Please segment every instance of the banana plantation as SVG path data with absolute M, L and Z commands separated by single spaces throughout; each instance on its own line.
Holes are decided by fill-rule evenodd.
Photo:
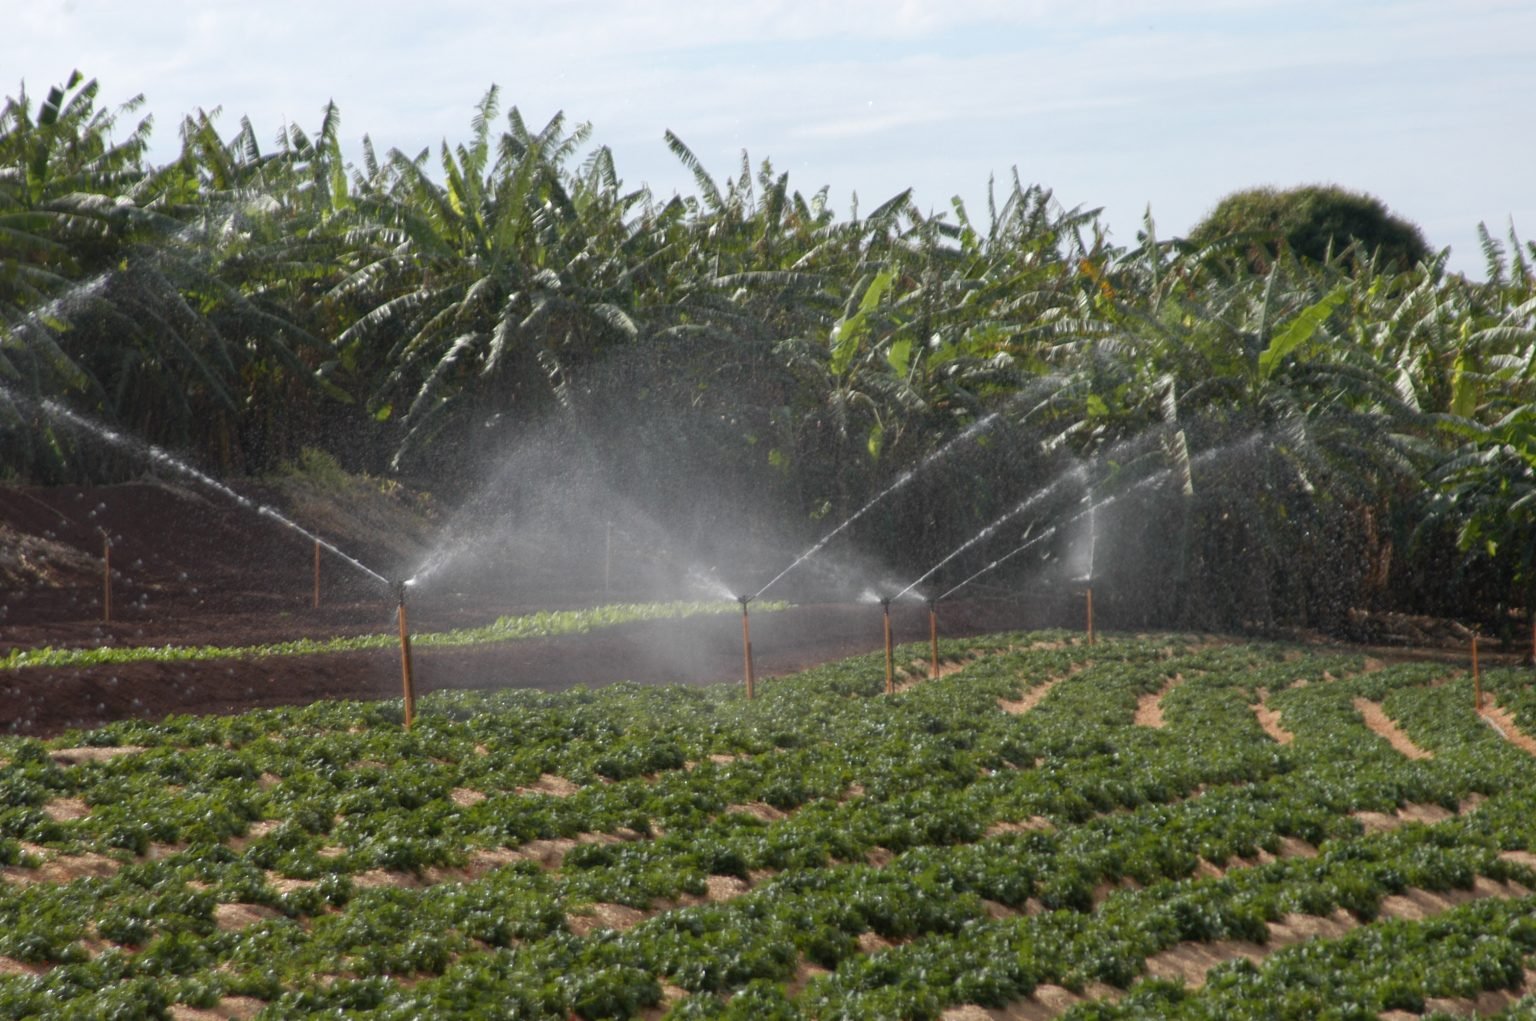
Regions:
M 61 406 L 231 478 L 263 475 L 318 450 L 351 471 L 392 477 L 451 502 L 534 432 L 557 429 L 572 452 L 597 461 L 626 500 L 664 515 L 681 534 L 729 514 L 748 532 L 807 535 L 843 519 L 970 426 L 995 413 L 997 423 L 857 524 L 858 547 L 911 576 L 1066 476 L 1080 481 L 1053 521 L 1096 507 L 1102 587 L 1119 624 L 1346 628 L 1358 610 L 1454 616 L 1491 634 L 1528 635 L 1536 577 L 1536 246 L 1503 229 L 1481 232 L 1487 268 L 1479 281 L 1448 271 L 1444 251 L 1410 260 L 1346 235 L 1305 253 L 1250 229 L 1160 237 L 1150 212 L 1133 231 L 1057 202 L 1049 188 L 1011 176 L 992 182 L 984 208 L 925 209 L 910 191 L 834 209 L 827 189 L 803 190 L 765 159 L 709 168 L 673 133 L 664 142 L 693 177 L 691 193 L 665 196 L 625 185 L 611 152 L 563 115 L 532 126 L 492 88 L 480 100 L 461 140 L 411 154 L 344 133 L 337 108 L 268 140 L 201 110 L 181 120 L 179 157 L 154 165 L 140 100 L 111 103 L 79 74 L 39 97 L 22 92 L 0 108 L 0 482 L 43 485 L 128 479 L 146 470 L 116 447 L 93 444 L 48 409 Z M 989 585 L 1029 584 L 1029 563 L 989 575 Z M 992 558 L 1038 525 L 1020 515 Z

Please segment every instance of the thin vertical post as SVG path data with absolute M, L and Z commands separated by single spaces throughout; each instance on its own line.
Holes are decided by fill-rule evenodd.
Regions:
M 605 539 L 604 578 L 604 597 L 609 599 L 611 590 L 611 565 L 613 525 L 611 521 L 606 522 Z
M 1471 639 L 1471 664 L 1474 686 L 1474 704 L 1475 712 L 1481 713 L 1483 706 L 1483 699 L 1480 672 L 1478 649 L 1478 637 L 1475 633 Z
M 415 699 L 412 661 L 407 616 L 405 593 L 405 585 L 402 581 L 397 588 L 398 603 L 397 614 L 401 653 L 404 714 L 404 727 L 408 730 L 412 728 L 415 712 Z
M 1093 645 L 1095 641 L 1095 633 L 1093 603 L 1093 589 L 1090 587 L 1086 589 L 1086 597 L 1085 601 L 1086 609 L 1086 624 L 1087 644 Z
M 885 690 L 888 695 L 894 694 L 893 645 L 892 628 L 890 614 L 891 598 L 886 598 L 881 600 L 883 610 L 885 665 Z
M 739 596 L 738 600 L 742 607 L 743 644 L 744 652 L 744 676 L 746 697 L 749 701 L 755 699 L 755 686 L 754 667 L 748 610 L 749 596 Z
M 103 623 L 110 623 L 112 619 L 111 550 L 111 545 L 110 533 L 105 529 L 100 529 L 103 539 Z
M 938 632 L 937 621 L 937 600 L 930 600 L 929 605 L 930 639 L 931 653 L 931 662 L 930 679 L 937 679 L 939 674 Z
M 313 608 L 319 609 L 321 604 L 321 565 L 322 549 L 320 541 L 316 539 L 314 543 L 313 556 Z

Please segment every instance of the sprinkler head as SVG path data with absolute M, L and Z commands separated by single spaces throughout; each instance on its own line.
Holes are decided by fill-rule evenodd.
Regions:
M 939 601 L 938 597 L 927 600 L 928 609 L 932 613 L 936 613 Z
M 410 584 L 409 580 L 401 580 L 393 583 L 393 589 L 399 605 L 404 606 L 406 601 L 406 591 Z
M 737 601 L 741 604 L 744 614 L 746 611 L 749 603 L 753 597 L 748 595 L 740 595 L 735 597 Z
M 891 604 L 893 600 L 892 597 L 884 597 L 879 601 L 884 611 L 888 612 Z

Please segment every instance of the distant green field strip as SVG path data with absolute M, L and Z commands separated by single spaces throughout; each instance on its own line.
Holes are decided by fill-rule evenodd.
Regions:
M 0 659 L 0 669 L 11 670 L 40 667 L 72 667 L 141 662 L 171 662 L 317 654 L 388 648 L 399 642 L 394 632 L 347 637 L 304 639 L 251 646 L 142 646 L 130 647 L 17 649 Z M 465 646 L 530 638 L 582 633 L 631 622 L 729 613 L 739 609 L 735 602 L 714 601 L 611 605 L 582 610 L 542 611 L 528 615 L 500 618 L 486 626 L 412 635 L 412 644 L 419 646 Z M 788 603 L 769 602 L 755 608 L 759 613 L 788 608 Z

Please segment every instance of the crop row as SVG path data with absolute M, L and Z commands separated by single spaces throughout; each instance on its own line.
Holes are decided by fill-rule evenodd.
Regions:
M 326 705 L 217 718 L 119 724 L 60 742 L 5 741 L 0 856 L 32 866 L 37 855 L 105 854 L 124 863 L 109 875 L 5 887 L 0 910 L 0 955 L 49 969 L 42 975 L 0 979 L 0 1017 L 61 1003 L 92 1017 L 129 986 L 148 1004 L 254 996 L 282 1017 L 339 1009 L 374 1016 L 624 1016 L 659 999 L 663 981 L 691 994 L 672 1009 L 679 1016 L 923 1017 L 960 1002 L 1000 1005 L 1045 983 L 1129 985 L 1144 974 L 1146 958 L 1185 940 L 1264 939 L 1267 925 L 1294 913 L 1374 916 L 1383 898 L 1411 887 L 1440 890 L 1532 876 L 1501 855 L 1531 846 L 1533 762 L 1475 719 L 1467 680 L 1421 665 L 1366 673 L 1357 657 L 1296 656 L 1282 649 L 1116 640 L 1088 648 L 1048 635 L 944 643 L 965 670 L 884 698 L 879 658 L 864 657 L 770 684 L 749 704 L 735 690 L 619 687 L 554 695 L 526 692 L 433 696 L 408 734 L 391 706 Z M 1434 758 L 1410 761 L 1364 727 L 1354 700 L 1380 704 Z M 1366 834 L 1355 812 L 1388 813 L 1414 802 L 1462 812 L 1435 825 Z M 507 863 L 420 888 L 374 887 L 380 868 L 408 876 L 485 861 Z M 1284 747 L 1266 737 L 1252 711 L 1262 688 L 1297 739 Z M 564 838 L 563 855 L 541 863 L 493 856 Z M 1163 728 L 1133 725 L 1139 701 L 1162 691 Z M 107 760 L 60 751 L 63 743 L 141 748 Z M 1055 679 L 1048 696 L 1023 716 L 998 707 Z M 231 932 L 219 925 L 230 905 L 246 905 L 263 920 Z M 598 928 L 608 904 L 631 909 L 627 931 Z M 784 985 L 809 964 L 827 971 L 793 996 Z M 553 775 L 570 785 L 564 798 L 537 793 Z M 1303 840 L 1319 854 L 1269 860 Z M 1503 962 L 1526 944 L 1518 933 L 1494 955 Z M 869 954 L 871 936 L 900 945 Z

